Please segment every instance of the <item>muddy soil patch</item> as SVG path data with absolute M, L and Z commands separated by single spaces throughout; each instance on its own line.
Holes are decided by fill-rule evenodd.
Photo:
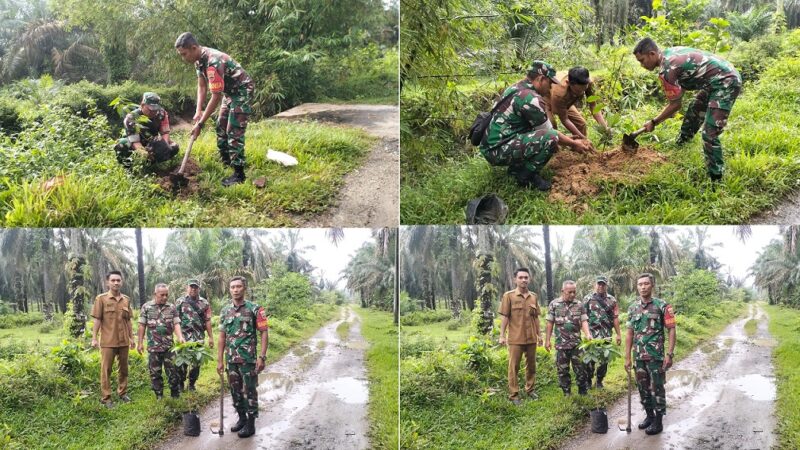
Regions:
M 602 153 L 590 154 L 583 154 L 567 151 L 558 152 L 550 161 L 547 167 L 554 172 L 549 200 L 572 204 L 585 208 L 586 204 L 578 204 L 579 199 L 597 195 L 600 190 L 599 182 L 605 180 L 609 181 L 638 180 L 650 171 L 655 166 L 666 161 L 665 156 L 648 147 L 641 147 L 633 151 L 627 151 L 620 147 Z
M 180 170 L 180 165 L 156 170 L 154 174 L 158 185 L 167 192 L 176 193 L 177 197 L 183 199 L 194 196 L 199 190 L 199 185 L 198 176 L 201 170 L 197 162 L 190 157 L 187 161 L 184 173 L 185 181 L 176 189 L 173 183 L 173 176 Z

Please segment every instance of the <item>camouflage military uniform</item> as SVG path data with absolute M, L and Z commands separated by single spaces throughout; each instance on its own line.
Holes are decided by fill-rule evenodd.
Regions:
M 646 410 L 654 410 L 662 415 L 666 413 L 665 382 L 665 373 L 662 367 L 664 356 L 665 329 L 675 328 L 675 321 L 671 305 L 658 298 L 652 298 L 650 302 L 644 303 L 640 297 L 628 308 L 628 316 L 627 327 L 633 330 L 634 337 L 633 342 L 637 386 L 639 390 L 641 402 Z
M 172 396 L 177 396 L 180 391 L 179 386 L 178 372 L 174 363 L 174 355 L 171 351 L 173 343 L 173 335 L 174 325 L 180 323 L 176 308 L 171 304 L 167 303 L 160 305 L 151 300 L 142 306 L 138 322 L 146 327 L 148 358 L 148 365 L 152 388 L 157 395 L 162 395 L 163 389 L 162 366 L 167 375 Z
M 249 116 L 252 112 L 251 103 L 254 91 L 254 83 L 252 79 L 239 64 L 228 55 L 215 49 L 203 47 L 200 58 L 195 64 L 198 77 L 202 78 L 207 82 L 211 93 L 220 93 L 224 95 L 216 127 L 217 145 L 223 162 L 235 167 L 245 167 L 245 133 Z
M 151 119 L 144 114 L 140 108 L 136 108 L 131 112 L 127 114 L 123 122 L 125 130 L 125 137 L 118 140 L 114 149 L 117 155 L 117 159 L 120 164 L 126 167 L 131 167 L 131 155 L 134 143 L 138 142 L 145 147 L 162 134 L 170 133 L 169 116 L 166 110 L 162 109 L 157 112 L 155 118 Z M 167 147 L 169 151 L 153 153 L 153 158 L 155 162 L 166 161 L 177 155 L 179 148 L 177 143 L 172 143 Z
M 180 319 L 181 329 L 186 342 L 204 342 L 205 334 L 206 323 L 211 320 L 211 310 L 210 305 L 205 298 L 200 297 L 195 301 L 188 296 L 184 296 L 176 302 L 176 310 Z M 188 372 L 189 383 L 190 387 L 194 385 L 199 376 L 200 366 L 194 364 Z M 187 376 L 187 365 L 180 365 L 178 370 L 180 385 L 183 386 Z
M 708 173 L 712 176 L 721 176 L 724 170 L 723 153 L 719 137 L 722 133 L 731 110 L 741 90 L 742 78 L 736 69 L 727 61 L 708 52 L 686 47 L 672 47 L 664 50 L 662 63 L 659 69 L 659 77 L 667 97 L 671 101 L 681 98 L 684 90 L 700 90 L 688 107 L 682 124 L 679 141 L 689 141 L 704 124 L 702 135 L 705 158 Z
M 497 111 L 491 121 L 485 137 L 480 146 L 481 153 L 492 166 L 509 166 L 511 172 L 516 167 L 524 167 L 533 172 L 537 172 L 545 166 L 557 149 L 558 134 L 546 116 L 544 100 L 534 89 L 530 81 L 525 79 L 507 88 L 500 101 L 513 92 L 507 107 Z
M 228 369 L 228 376 L 234 407 L 241 414 L 246 412 L 258 417 L 257 387 L 258 381 L 255 367 L 258 336 L 260 331 L 264 331 L 268 328 L 266 314 L 263 308 L 256 304 L 246 300 L 238 307 L 232 303 L 223 308 L 220 315 L 220 331 L 225 333 L 225 352 Z
M 576 382 L 580 391 L 584 392 L 590 387 L 585 366 L 581 360 L 582 352 L 578 347 L 581 341 L 581 322 L 588 320 L 582 303 L 578 301 L 566 302 L 560 298 L 552 301 L 549 305 L 546 320 L 552 322 L 555 336 L 556 364 L 560 387 L 565 392 L 570 392 L 571 380 L 569 369 L 571 364 L 576 377 Z
M 600 338 L 611 339 L 614 325 L 614 319 L 618 318 L 619 312 L 618 302 L 615 297 L 609 294 L 602 296 L 596 292 L 586 296 L 583 301 L 584 308 L 588 318 L 589 328 L 593 338 Z M 596 374 L 597 380 L 601 383 L 607 373 L 607 364 L 597 365 L 597 370 Z M 592 361 L 587 364 L 588 377 L 590 385 L 592 379 L 595 375 L 595 363 Z

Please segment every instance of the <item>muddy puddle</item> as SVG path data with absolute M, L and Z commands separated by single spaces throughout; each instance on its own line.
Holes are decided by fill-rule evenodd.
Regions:
M 546 167 L 553 171 L 552 186 L 549 196 L 550 200 L 573 204 L 580 208 L 586 208 L 585 204 L 579 203 L 579 199 L 597 195 L 600 191 L 600 185 L 602 181 L 636 181 L 651 171 L 653 167 L 666 161 L 666 157 L 649 147 L 640 147 L 634 151 L 627 151 L 617 148 L 600 153 L 585 155 L 566 150 L 557 152 L 548 163 Z

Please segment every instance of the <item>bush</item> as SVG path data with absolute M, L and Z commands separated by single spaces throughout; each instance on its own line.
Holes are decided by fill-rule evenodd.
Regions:
M 783 36 L 779 35 L 764 35 L 750 42 L 743 42 L 736 45 L 729 56 L 729 60 L 739 72 L 742 76 L 744 82 L 751 82 L 757 80 L 762 72 L 772 64 L 774 59 L 778 57 L 782 47 Z
M 401 325 L 410 326 L 414 326 L 427 324 L 446 321 L 452 318 L 452 313 L 448 310 L 424 310 L 420 311 L 416 311 L 400 317 L 400 321 Z
M 316 80 L 315 92 L 318 97 L 346 100 L 361 100 L 374 98 L 397 99 L 397 74 L 398 54 L 397 47 L 382 49 L 373 43 L 366 47 L 352 50 L 343 55 L 332 55 L 321 58 L 316 62 L 314 71 Z
M 3 98 L 0 98 L 0 132 L 10 135 L 20 131 L 22 128 L 21 120 L 18 112 L 13 103 L 7 99 Z
M 20 313 L 4 315 L 0 315 L 0 329 L 6 329 L 38 324 L 44 321 L 44 315 L 39 312 L 33 312 L 29 313 Z
M 256 287 L 255 292 L 255 297 L 269 299 L 264 306 L 268 315 L 272 317 L 285 318 L 294 317 L 299 320 L 303 320 L 312 304 L 312 292 L 310 280 L 304 275 L 293 272 L 289 272 L 284 264 L 280 263 L 274 265 L 272 269 L 272 276 L 263 284 Z

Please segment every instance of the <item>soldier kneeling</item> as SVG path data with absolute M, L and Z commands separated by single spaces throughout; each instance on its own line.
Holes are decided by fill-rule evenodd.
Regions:
M 134 151 L 146 157 L 148 161 L 157 163 L 169 160 L 178 154 L 178 144 L 171 141 L 169 136 L 170 132 L 169 117 L 168 113 L 160 104 L 160 98 L 156 93 L 146 92 L 143 96 L 140 106 L 125 116 L 124 123 L 126 136 L 118 140 L 115 149 L 118 162 L 126 168 L 130 168 L 132 163 L 131 156 Z

